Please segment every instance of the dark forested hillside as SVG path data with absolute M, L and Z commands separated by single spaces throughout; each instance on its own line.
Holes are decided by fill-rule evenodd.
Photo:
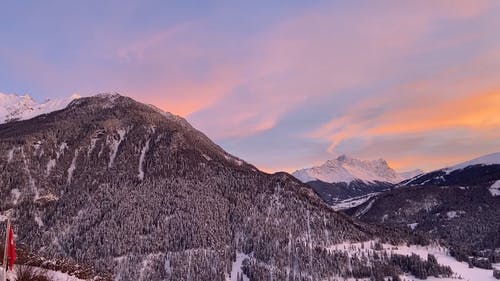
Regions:
M 395 185 L 391 183 L 387 182 L 369 182 L 367 183 L 360 180 L 355 180 L 348 183 L 344 182 L 329 183 L 318 180 L 314 181 L 307 182 L 320 197 L 327 203 L 331 205 L 334 205 L 345 200 L 351 199 L 357 197 L 363 196 L 392 189 Z
M 380 194 L 361 205 L 345 212 L 366 222 L 389 226 L 406 228 L 432 239 L 439 239 L 451 248 L 451 253 L 460 260 L 465 260 L 482 267 L 491 268 L 491 263 L 500 263 L 500 197 L 496 191 L 490 188 L 500 179 L 500 165 L 475 165 L 449 172 L 442 170 L 423 175 L 412 180 L 408 184 L 417 184 L 413 186 L 405 186 Z
M 294 280 L 316 280 L 339 276 L 352 276 L 357 269 L 348 266 L 349 261 L 338 253 L 325 250 L 331 245 L 345 241 L 362 241 L 374 238 L 378 231 L 332 210 L 307 186 L 285 173 L 269 175 L 225 152 L 183 119 L 118 95 L 100 95 L 76 100 L 65 109 L 28 120 L 0 125 L 0 195 L 5 199 L 0 202 L 1 215 L 12 217 L 19 242 L 34 251 L 50 257 L 66 257 L 80 263 L 93 265 L 98 272 L 111 272 L 116 280 L 225 280 L 235 269 L 235 264 L 245 256 L 243 264 L 237 269 L 256 280 L 273 277 L 281 281 L 294 275 Z M 331 263 L 337 255 L 340 260 Z

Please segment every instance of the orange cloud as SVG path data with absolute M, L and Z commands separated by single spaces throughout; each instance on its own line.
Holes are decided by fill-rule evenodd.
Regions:
M 402 111 L 393 111 L 386 114 L 379 120 L 381 124 L 368 130 L 367 133 L 373 135 L 412 133 L 419 132 L 457 127 L 465 127 L 471 129 L 485 129 L 500 126 L 500 116 L 499 112 L 500 104 L 500 90 L 489 93 L 484 93 L 470 96 L 456 100 L 447 101 L 439 103 L 430 103 L 422 107 L 414 108 L 406 108 Z
M 390 107 L 375 116 L 365 116 L 364 112 L 377 105 L 383 107 L 383 102 L 368 101 L 354 108 L 348 113 L 325 124 L 308 135 L 308 137 L 326 139 L 330 141 L 327 153 L 332 153 L 338 149 L 342 141 L 354 138 L 361 138 L 365 140 L 365 147 L 357 151 L 363 154 L 370 153 L 359 157 L 372 157 L 376 155 L 386 157 L 395 169 L 405 169 L 419 167 L 419 163 L 425 163 L 426 167 L 439 167 L 459 162 L 479 155 L 478 153 L 490 153 L 491 145 L 485 145 L 481 148 L 481 143 L 493 143 L 500 138 L 500 86 L 497 90 L 493 90 L 482 93 L 445 99 L 440 96 L 433 100 L 428 96 L 417 102 L 411 102 L 411 99 L 395 107 Z M 463 152 L 456 148 L 451 154 L 443 145 L 452 141 L 448 146 L 467 147 Z M 419 137 L 419 142 L 407 145 L 400 145 L 397 140 L 408 144 L 411 138 Z M 386 139 L 385 147 L 383 142 L 371 143 L 376 139 Z M 449 137 L 450 133 L 457 136 Z M 477 149 L 468 149 L 475 146 Z
M 429 29 L 434 20 L 475 17 L 487 8 L 488 1 L 458 1 L 431 3 L 417 3 L 401 5 L 398 13 L 368 3 L 366 9 L 348 6 L 346 12 L 340 13 L 335 5 L 323 5 L 315 7 L 298 16 L 273 26 L 266 32 L 242 42 L 236 57 L 231 49 L 208 48 L 194 38 L 202 38 L 205 32 L 203 22 L 189 22 L 158 33 L 150 35 L 118 49 L 114 54 L 124 63 L 153 64 L 144 75 L 144 80 L 153 80 L 147 76 L 155 76 L 153 83 L 142 83 L 135 85 L 127 79 L 123 79 L 126 85 L 123 91 L 138 96 L 147 94 L 144 99 L 176 114 L 192 117 L 215 138 L 244 137 L 272 128 L 284 114 L 300 106 L 307 99 L 339 95 L 345 90 L 362 84 L 366 85 L 395 76 L 402 66 L 394 62 L 412 51 L 412 47 Z M 200 70 L 178 68 L 186 64 L 204 62 L 209 57 L 207 72 L 192 74 Z M 336 138 L 342 139 L 362 129 L 353 125 L 337 134 Z M 240 91 L 248 92 L 253 98 L 237 99 Z M 348 23 L 349 32 L 342 26 Z M 349 18 L 344 18 L 344 14 L 349 14 Z M 207 110 L 211 114 L 201 114 Z M 157 74 L 164 72 L 164 76 Z
M 423 162 L 428 167 L 434 167 L 437 169 L 463 162 L 471 159 L 471 154 L 465 154 L 448 155 L 444 156 L 439 154 L 434 155 L 430 155 L 426 154 L 418 155 L 405 156 L 389 161 L 388 160 L 388 165 L 392 168 L 398 171 L 405 171 L 411 168 L 420 168 Z
M 335 119 L 324 125 L 308 136 L 311 137 L 329 137 L 334 146 L 343 139 L 354 136 L 370 136 L 400 134 L 406 134 L 458 127 L 464 127 L 470 129 L 487 129 L 500 126 L 500 116 L 497 111 L 500 107 L 500 89 L 498 90 L 480 94 L 476 94 L 454 100 L 450 100 L 438 101 L 439 97 L 434 101 L 424 97 L 424 101 L 419 104 L 408 104 L 402 108 L 392 108 L 381 115 L 370 119 L 364 119 L 361 117 L 364 110 L 368 110 L 368 103 L 361 107 L 356 108 L 353 115 L 348 115 Z

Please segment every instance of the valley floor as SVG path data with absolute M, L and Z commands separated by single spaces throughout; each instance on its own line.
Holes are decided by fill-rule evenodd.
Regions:
M 475 267 L 470 269 L 466 262 L 460 262 L 449 255 L 447 249 L 439 247 L 425 247 L 413 245 L 409 247 L 403 246 L 399 246 L 395 253 L 411 255 L 409 254 L 414 253 L 424 258 L 426 258 L 428 254 L 433 254 L 436 258 L 439 264 L 450 266 L 457 276 L 453 278 L 438 278 L 430 277 L 426 280 L 437 281 L 442 281 L 457 280 L 457 278 L 467 281 L 485 281 L 492 280 L 490 281 L 498 280 L 493 277 L 493 271 Z M 415 280 L 421 280 L 410 276 L 406 279 Z M 500 264 L 494 264 L 493 268 L 500 268 Z
M 413 245 L 409 246 L 403 245 L 398 245 L 382 244 L 384 250 L 391 254 L 410 255 L 413 253 L 419 255 L 422 259 L 426 259 L 429 253 L 435 256 L 439 264 L 451 267 L 454 273 L 454 276 L 450 278 L 441 278 L 429 277 L 425 280 L 436 281 L 454 281 L 458 280 L 471 281 L 498 281 L 493 276 L 493 270 L 488 270 L 475 267 L 470 269 L 466 262 L 460 262 L 451 256 L 450 257 L 448 249 L 438 246 L 423 246 Z M 357 253 L 364 252 L 368 254 L 374 251 L 370 245 L 372 245 L 377 241 L 370 241 L 362 243 L 344 243 L 335 245 L 329 248 L 329 250 L 347 250 L 352 253 Z M 408 281 L 418 281 L 422 280 L 410 275 L 402 275 L 400 279 Z M 500 269 L 500 263 L 498 264 L 493 264 L 493 268 Z M 346 280 L 347 281 L 355 281 L 354 277 Z M 365 279 L 357 279 L 360 281 Z

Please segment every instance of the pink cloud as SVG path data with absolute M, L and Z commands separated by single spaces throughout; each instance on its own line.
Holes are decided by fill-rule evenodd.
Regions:
M 234 73 L 246 73 L 246 77 L 235 81 L 225 94 L 220 96 L 215 102 L 217 114 L 205 114 L 198 124 L 208 129 L 216 138 L 243 137 L 269 129 L 286 113 L 301 106 L 305 100 L 330 96 L 341 96 L 345 90 L 362 85 L 367 85 L 396 76 L 402 67 L 400 60 L 406 56 L 415 53 L 413 47 L 419 39 L 429 31 L 436 20 L 474 18 L 488 7 L 486 2 L 468 3 L 456 3 L 452 8 L 448 2 L 435 5 L 415 3 L 403 3 L 396 2 L 391 9 L 370 4 L 364 9 L 355 9 L 339 12 L 334 5 L 317 7 L 296 18 L 272 28 L 266 33 L 250 41 L 250 57 L 235 68 Z M 242 89 L 255 96 L 251 103 L 229 98 Z M 353 125 L 338 135 L 340 140 L 343 134 L 350 135 L 360 130 Z M 234 114 L 233 110 L 227 110 L 232 115 L 226 115 L 220 108 L 237 108 L 240 118 L 233 118 Z M 443 49 L 447 45 L 472 39 L 468 36 L 463 38 L 451 38 L 457 42 L 443 43 Z M 250 122 L 256 114 L 269 126 L 260 126 L 263 121 Z M 429 50 L 437 47 L 429 45 Z M 210 111 L 211 104 L 205 110 Z
M 497 93 L 499 50 L 493 46 L 469 50 L 471 56 L 450 55 L 452 63 L 446 61 L 446 51 L 461 46 L 471 44 L 475 47 L 489 44 L 485 37 L 492 32 L 488 21 L 482 24 L 482 28 L 453 34 L 440 30 L 443 35 L 437 39 L 436 27 L 480 21 L 485 13 L 498 2 L 492 1 L 420 1 L 406 2 L 394 1 L 334 4 L 316 6 L 248 38 L 241 38 L 236 42 L 208 28 L 205 21 L 181 23 L 166 29 L 144 34 L 123 34 L 109 39 L 104 33 L 96 36 L 97 47 L 91 51 L 105 63 L 85 62 L 80 69 L 57 69 L 41 60 L 30 58 L 24 63 L 21 53 L 10 57 L 20 58 L 21 66 L 17 71 L 31 71 L 33 76 L 41 75 L 44 82 L 80 85 L 75 90 L 82 93 L 106 90 L 116 90 L 145 102 L 156 104 L 165 110 L 187 117 L 215 139 L 244 138 L 273 129 L 284 118 L 308 102 L 329 101 L 336 112 L 324 112 L 328 116 L 338 116 L 324 124 L 320 124 L 303 137 L 330 142 L 330 154 L 343 141 L 358 137 L 365 138 L 369 142 L 378 137 L 393 134 L 407 134 L 466 126 L 470 130 L 481 128 L 480 123 L 486 121 L 473 119 L 474 111 L 480 111 L 487 103 L 474 103 L 474 97 L 481 97 L 484 102 Z M 366 112 L 375 109 L 387 109 L 387 113 L 366 117 Z M 354 101 L 339 103 L 354 92 L 357 96 Z M 496 120 L 489 109 L 485 114 L 477 117 Z M 467 110 L 466 104 L 473 104 L 472 111 Z

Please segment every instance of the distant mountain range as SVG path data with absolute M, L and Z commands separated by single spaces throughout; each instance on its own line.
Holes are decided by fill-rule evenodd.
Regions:
M 77 95 L 73 95 L 69 97 L 60 99 L 48 100 L 40 103 L 35 101 L 31 96 L 27 95 L 6 94 L 0 93 L 0 123 L 9 122 L 19 120 L 29 119 L 36 116 L 65 108 L 71 101 L 80 97 Z
M 400 182 L 406 179 L 411 178 L 424 172 L 421 169 L 403 173 L 398 173 L 390 167 L 384 159 L 370 160 L 362 160 L 343 155 L 342 155 L 335 159 L 326 161 L 323 165 L 298 170 L 292 173 L 293 176 L 305 183 L 318 180 L 328 183 L 338 183 L 340 182 L 349 183 L 353 181 L 361 181 L 367 183 L 383 182 L 395 184 Z
M 345 207 L 346 202 L 349 202 L 348 207 L 351 203 L 356 204 L 361 203 L 374 194 L 394 187 L 398 183 L 409 178 L 414 177 L 424 172 L 421 169 L 403 173 L 398 173 L 390 167 L 386 161 L 382 159 L 372 160 L 362 160 L 343 155 L 335 159 L 329 160 L 322 165 L 298 170 L 292 173 L 292 175 L 303 182 L 308 184 L 329 204 Z

